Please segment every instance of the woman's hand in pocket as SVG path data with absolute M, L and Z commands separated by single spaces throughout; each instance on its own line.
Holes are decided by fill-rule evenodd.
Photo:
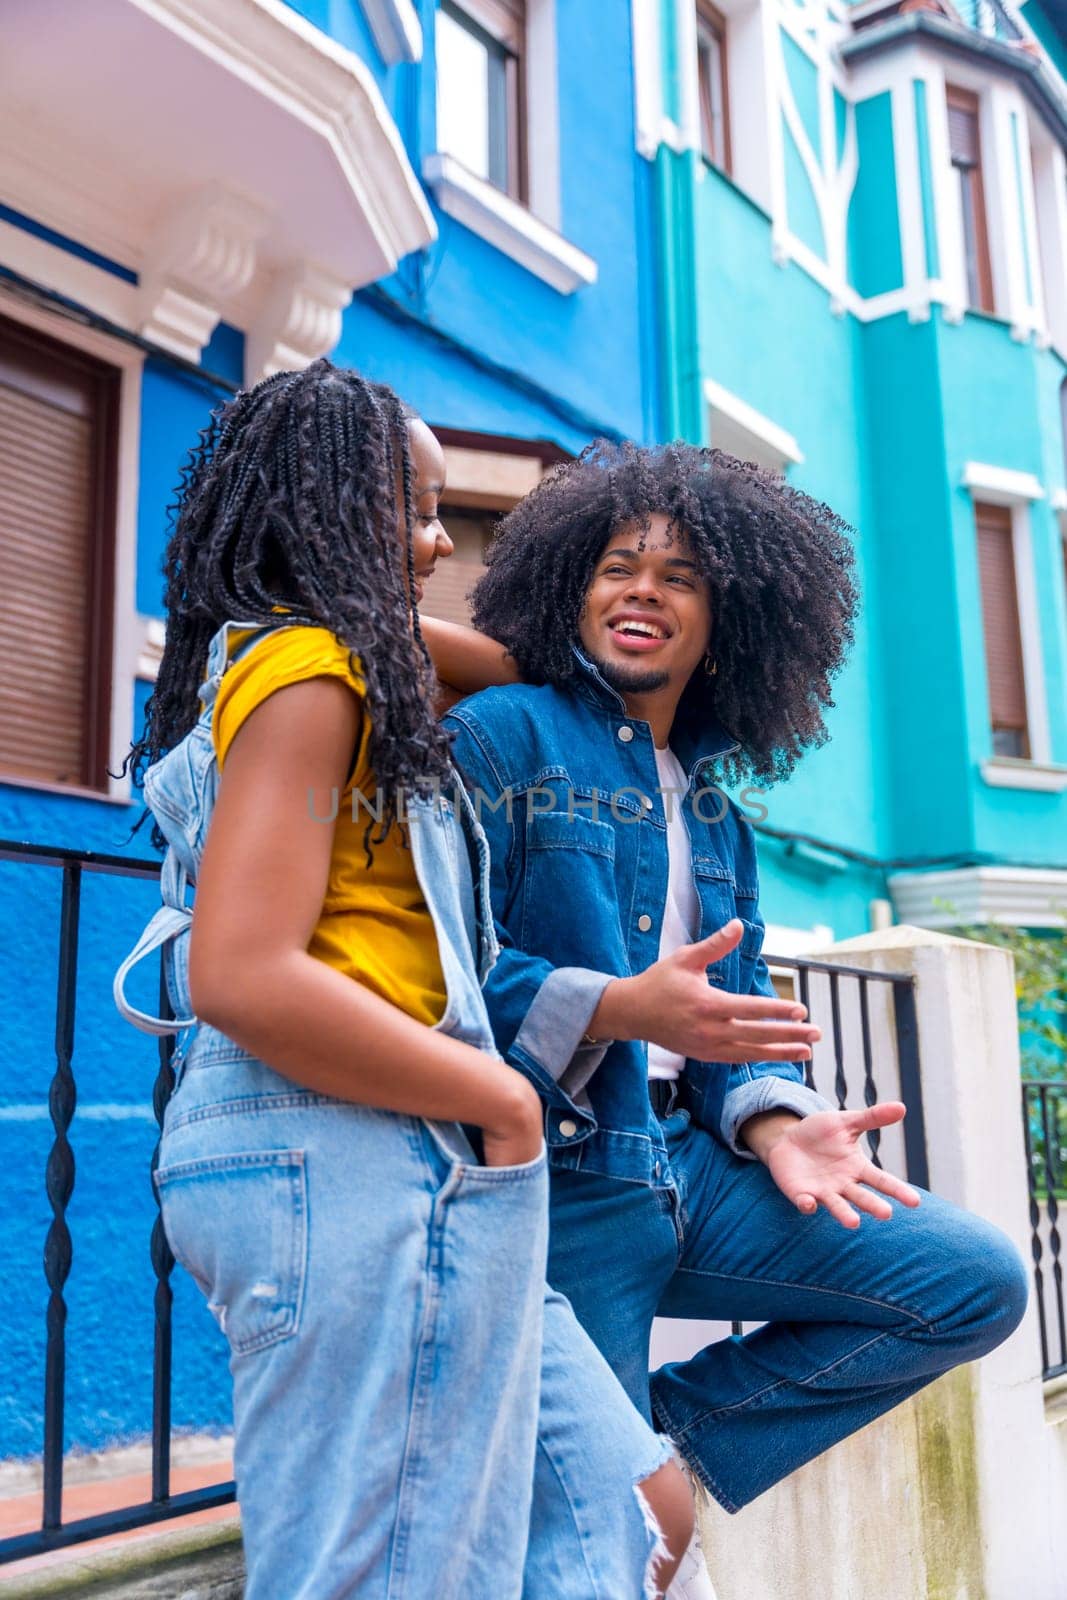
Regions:
M 511 1067 L 503 1067 L 490 1115 L 479 1119 L 483 1132 L 484 1162 L 489 1167 L 516 1166 L 533 1162 L 540 1154 L 544 1140 L 543 1123 L 543 1110 L 540 1098 L 530 1082 Z

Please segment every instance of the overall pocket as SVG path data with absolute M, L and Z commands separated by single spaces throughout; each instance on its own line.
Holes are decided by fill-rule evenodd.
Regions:
M 175 1257 L 197 1281 L 235 1356 L 263 1350 L 295 1335 L 300 1325 L 306 1271 L 308 1210 L 304 1151 L 271 1150 L 221 1155 L 162 1165 L 155 1175 L 165 1230 Z
M 445 1197 L 450 1196 L 461 1184 L 521 1182 L 547 1172 L 547 1148 L 543 1142 L 539 1153 L 528 1162 L 504 1166 L 487 1166 L 480 1163 L 462 1131 L 437 1124 L 428 1119 L 422 1119 L 422 1136 L 424 1156 Z

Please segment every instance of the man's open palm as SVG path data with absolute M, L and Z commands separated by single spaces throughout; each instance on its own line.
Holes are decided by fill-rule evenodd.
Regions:
M 811 1215 L 821 1203 L 841 1225 L 852 1229 L 860 1226 L 860 1210 L 882 1220 L 893 1215 L 886 1195 L 909 1207 L 918 1205 L 921 1197 L 904 1182 L 874 1166 L 861 1139 L 868 1131 L 901 1122 L 907 1108 L 900 1102 L 883 1102 L 860 1111 L 824 1111 L 798 1119 L 776 1139 L 764 1159 L 779 1189 L 800 1211 Z

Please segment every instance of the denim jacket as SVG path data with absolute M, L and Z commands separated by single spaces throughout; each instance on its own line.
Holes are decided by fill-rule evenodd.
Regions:
M 627 716 L 624 701 L 577 649 L 579 671 L 571 690 L 523 685 L 491 689 L 458 704 L 445 720 L 454 738 L 453 751 L 489 840 L 491 894 L 501 952 L 485 983 L 485 995 L 498 1049 L 535 1084 L 545 1103 L 550 1162 L 657 1186 L 669 1183 L 666 1148 L 647 1093 L 647 1046 L 638 1040 L 592 1043 L 585 1037 L 602 992 L 611 979 L 643 971 L 657 960 L 668 879 L 667 814 L 649 724 Z M 746 929 L 740 945 L 708 970 L 709 982 L 729 992 L 774 994 L 765 962 L 753 830 L 739 809 L 715 788 L 714 761 L 737 747 L 719 727 L 692 727 L 680 712 L 670 743 L 690 782 L 682 807 L 690 835 L 702 939 L 736 916 Z M 681 1079 L 682 1098 L 694 1120 L 744 1157 L 737 1130 L 754 1113 L 781 1108 L 805 1115 L 828 1104 L 804 1085 L 800 1066 L 790 1063 L 730 1065 L 689 1059 Z

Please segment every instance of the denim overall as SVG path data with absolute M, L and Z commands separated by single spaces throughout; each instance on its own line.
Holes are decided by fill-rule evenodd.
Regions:
M 234 1390 L 235 1466 L 247 1557 L 247 1600 L 473 1600 L 635 1600 L 646 1592 L 655 1536 L 636 1486 L 668 1458 L 669 1446 L 641 1418 L 561 1296 L 546 1288 L 547 1174 L 544 1154 L 518 1167 L 481 1167 L 460 1127 L 348 1103 L 302 1088 L 193 1016 L 188 987 L 189 887 L 195 883 L 219 780 L 210 734 L 215 696 L 229 663 L 229 634 L 253 625 L 228 622 L 211 643 L 201 719 L 186 738 L 145 774 L 146 799 L 168 842 L 162 877 L 163 905 L 115 977 L 116 1002 L 126 1019 L 153 1033 L 179 1032 L 178 1084 L 165 1116 L 156 1182 L 171 1249 L 202 1289 L 229 1345 Z M 440 1030 L 480 1048 L 494 1050 L 480 984 L 496 957 L 484 836 L 458 784 L 455 806 L 441 799 L 409 804 L 409 836 L 417 877 L 434 922 L 448 992 Z M 133 964 L 162 947 L 175 1020 L 148 1017 L 127 1004 L 123 982 Z

